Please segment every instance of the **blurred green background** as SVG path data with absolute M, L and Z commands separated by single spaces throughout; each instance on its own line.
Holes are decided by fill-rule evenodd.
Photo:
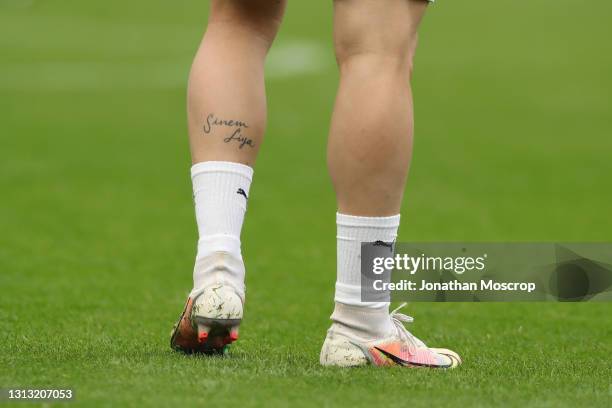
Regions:
M 451 373 L 411 370 L 332 370 L 318 367 L 318 354 L 331 313 L 335 267 L 335 203 L 325 164 L 326 137 L 337 81 L 331 38 L 332 1 L 290 1 L 286 21 L 268 61 L 269 129 L 256 171 L 242 242 L 247 268 L 248 301 L 241 339 L 226 360 L 181 356 L 169 350 L 167 336 L 189 290 L 196 242 L 185 118 L 185 86 L 190 63 L 206 24 L 207 2 L 0 0 L 0 386 L 75 387 L 77 404 L 92 405 L 239 404 L 243 406 L 336 406 L 345 404 L 391 406 L 494 406 L 610 406 L 612 312 L 609 304 L 413 304 L 406 311 L 417 318 L 412 331 L 430 344 L 452 347 L 464 356 L 465 366 Z M 416 145 L 399 238 L 405 241 L 612 241 L 612 159 L 610 2 L 475 0 L 464 2 L 440 0 L 428 13 L 421 32 L 414 82 L 416 102 Z

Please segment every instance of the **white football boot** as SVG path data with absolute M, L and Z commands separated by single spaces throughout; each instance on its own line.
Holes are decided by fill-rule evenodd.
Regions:
M 171 334 L 171 345 L 173 349 L 189 353 L 198 352 L 209 354 L 227 352 L 227 346 L 238 339 L 239 327 L 243 317 L 244 293 L 244 286 L 235 282 L 243 282 L 244 268 L 242 261 L 236 259 L 227 253 L 219 252 L 197 261 L 195 269 L 200 272 L 195 280 L 196 286 L 189 295 L 184 309 Z
M 392 366 L 442 368 L 448 369 L 457 367 L 462 361 L 458 354 L 448 349 L 430 348 L 408 331 L 403 324 L 412 322 L 413 318 L 397 312 L 406 304 L 403 304 L 392 312 L 390 316 L 396 332 L 384 338 L 369 340 L 363 340 L 351 335 L 351 330 L 335 322 L 329 330 L 320 354 L 320 363 L 325 366 L 333 366 L 346 367 L 361 366 L 370 364 L 376 366 Z

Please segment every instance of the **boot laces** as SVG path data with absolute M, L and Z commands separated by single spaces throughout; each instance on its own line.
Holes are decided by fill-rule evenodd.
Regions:
M 424 343 L 405 328 L 404 323 L 411 323 L 415 321 L 412 317 L 398 312 L 408 304 L 405 302 L 400 305 L 400 306 L 393 310 L 390 314 L 391 319 L 397 330 L 400 339 L 407 343 L 409 343 L 418 348 L 422 347 L 426 347 Z

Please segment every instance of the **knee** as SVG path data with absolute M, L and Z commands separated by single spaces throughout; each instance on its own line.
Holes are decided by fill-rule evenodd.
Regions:
M 406 72 L 411 73 L 417 42 L 417 29 L 426 7 L 426 2 L 419 0 L 388 0 L 384 2 L 364 0 L 335 0 L 334 36 L 336 56 L 339 65 L 342 70 L 355 64 L 369 64 L 376 68 L 398 68 Z
M 227 27 L 232 31 L 247 31 L 249 35 L 264 41 L 269 47 L 275 38 L 281 24 L 286 4 L 286 0 L 212 0 L 211 5 L 209 19 L 208 23 L 209 27 Z
M 358 67 L 368 69 L 373 72 L 390 71 L 390 70 L 411 76 L 412 74 L 417 43 L 417 34 L 403 41 L 376 45 L 369 39 L 356 39 L 341 43 L 337 43 L 335 48 L 337 64 L 342 72 Z

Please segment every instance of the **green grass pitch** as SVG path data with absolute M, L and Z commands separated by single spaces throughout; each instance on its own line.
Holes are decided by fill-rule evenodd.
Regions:
M 611 406 L 612 309 L 609 304 L 410 304 L 405 312 L 417 319 L 410 329 L 430 344 L 451 347 L 461 353 L 466 364 L 452 372 L 392 369 L 325 369 L 318 366 L 318 354 L 329 322 L 335 277 L 335 203 L 325 164 L 326 136 L 337 80 L 331 41 L 331 2 L 290 1 L 287 19 L 270 58 L 268 85 L 270 116 L 267 138 L 257 165 L 243 237 L 244 256 L 247 263 L 247 302 L 241 337 L 228 358 L 187 357 L 169 350 L 168 335 L 190 288 L 196 236 L 192 204 L 184 107 L 186 76 L 206 20 L 206 2 L 1 0 L 0 9 L 0 387 L 74 387 L 77 406 L 376 406 L 513 406 L 518 407 Z M 441 0 L 429 10 L 421 34 L 414 81 L 416 100 L 416 146 L 399 237 L 405 241 L 612 241 L 612 159 L 610 2 Z

